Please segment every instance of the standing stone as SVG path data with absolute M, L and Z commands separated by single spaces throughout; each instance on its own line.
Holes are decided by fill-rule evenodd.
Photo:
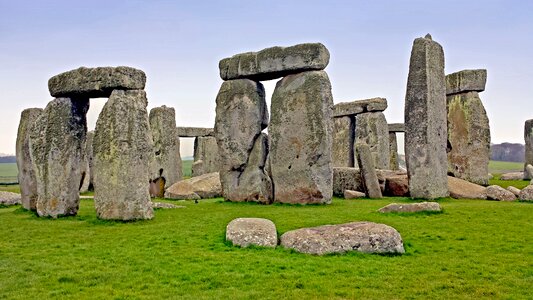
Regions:
M 396 132 L 389 132 L 389 147 L 390 151 L 389 158 L 390 158 L 389 165 L 391 170 L 400 170 L 399 166 L 398 149 Z
M 414 42 L 411 54 L 405 105 L 405 146 L 406 162 L 409 180 L 409 185 L 411 197 L 418 198 L 431 199 L 448 196 L 447 177 L 447 157 L 446 153 L 447 137 L 446 104 L 446 91 L 444 71 L 444 55 L 442 47 L 431 39 L 428 34 L 425 38 L 417 38 Z
M 74 99 L 68 98 L 56 98 L 49 103 L 33 125 L 30 135 L 30 152 L 33 167 L 37 181 L 38 198 L 36 205 L 36 209 L 39 216 L 47 216 L 55 218 L 62 216 L 76 215 L 79 207 L 79 193 L 83 155 L 87 129 L 86 114 L 89 108 L 89 98 Z
M 93 170 L 93 154 L 92 145 L 94 134 L 94 130 L 86 133 L 86 140 L 84 146 L 83 160 L 82 171 L 82 177 L 80 187 L 80 193 L 86 192 L 90 190 L 94 190 L 94 178 L 92 168 Z
M 334 118 L 333 144 L 332 151 L 332 161 L 333 167 L 354 167 L 354 156 L 353 149 L 355 134 L 355 120 L 353 116 L 344 116 L 342 117 Z
M 220 168 L 220 160 L 216 137 L 206 136 L 204 137 L 196 137 L 194 145 L 194 162 L 192 166 L 192 177 L 198 176 L 209 173 L 219 172 Z
M 369 146 L 375 168 L 382 169 L 390 169 L 390 155 L 388 131 L 388 124 L 384 115 L 382 112 L 369 112 L 356 115 L 355 138 L 355 144 L 360 143 L 364 143 Z
M 282 80 L 278 81 L 272 97 L 271 118 L 269 130 L 270 140 L 270 166 L 274 188 L 274 198 L 276 202 L 309 204 L 310 203 L 330 203 L 332 195 L 332 181 L 333 173 L 331 161 L 333 122 L 332 114 L 333 110 L 333 102 L 330 82 L 326 72 L 322 71 L 310 71 L 284 77 Z
M 32 164 L 32 159 L 30 153 L 30 149 L 29 140 L 32 126 L 42 113 L 44 109 L 38 108 L 30 108 L 22 111 L 18 131 L 16 143 L 16 159 L 18 170 L 18 179 L 21 195 L 21 202 L 24 208 L 28 210 L 36 210 L 36 205 L 38 196 L 37 187 L 37 179 Z
M 261 83 L 246 79 L 224 81 L 216 98 L 216 106 L 215 135 L 219 150 L 220 176 L 224 198 L 229 201 L 254 201 L 264 203 L 272 203 L 272 181 L 265 170 L 268 150 L 267 136 L 260 133 L 268 125 L 268 113 L 266 104 L 264 87 Z
M 356 143 L 355 148 L 356 146 L 357 158 L 358 162 L 365 187 L 366 193 L 369 198 L 382 198 L 382 195 L 372 156 L 370 148 L 367 144 L 361 143 Z
M 456 177 L 481 185 L 488 185 L 488 167 L 490 155 L 490 133 L 489 120 L 485 110 L 477 92 L 471 92 L 461 93 L 447 96 L 447 109 L 448 113 L 447 117 L 448 131 L 448 173 Z
M 146 93 L 141 90 L 114 90 L 103 108 L 97 121 L 93 145 L 94 159 L 95 190 L 94 199 L 97 216 L 102 219 L 132 220 L 137 219 L 152 219 L 153 213 L 149 191 L 150 170 L 154 159 L 154 147 L 148 119 Z
M 533 119 L 530 119 L 525 121 L 524 129 L 525 151 L 524 173 L 524 179 L 528 180 L 533 178 L 528 178 L 528 174 L 526 168 L 528 164 L 529 164 L 533 165 Z
M 171 107 L 162 106 L 151 109 L 149 116 L 150 127 L 153 139 L 155 159 L 151 171 L 152 176 L 156 176 L 159 174 L 165 178 L 165 185 L 168 187 L 182 179 L 182 164 L 180 154 L 180 143 L 179 138 L 175 133 L 176 124 L 175 115 L 175 110 Z M 153 177 L 152 180 L 157 179 Z

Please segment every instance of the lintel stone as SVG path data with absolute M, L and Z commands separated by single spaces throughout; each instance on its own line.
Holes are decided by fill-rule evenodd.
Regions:
M 369 99 L 352 101 L 353 102 L 344 102 L 338 103 L 334 105 L 334 112 L 333 116 L 338 117 L 354 115 L 367 112 L 375 112 L 384 111 L 387 107 L 387 100 L 384 98 L 380 98 L 378 97 Z
M 487 69 L 476 69 L 474 70 L 464 70 L 450 74 L 446 75 L 446 94 L 448 95 L 472 91 L 481 92 L 485 90 L 486 81 L 487 77 Z

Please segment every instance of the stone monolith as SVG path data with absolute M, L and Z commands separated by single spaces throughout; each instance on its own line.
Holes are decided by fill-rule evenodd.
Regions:
M 220 171 L 220 160 L 218 148 L 216 138 L 211 136 L 196 137 L 194 144 L 194 162 L 192 166 L 192 177 L 198 176 L 209 173 L 218 172 Z
M 533 178 L 529 178 L 528 172 L 526 172 L 526 168 L 528 164 L 529 164 L 533 165 L 533 119 L 525 120 L 524 129 L 525 151 L 524 173 L 524 179 L 528 180 Z
M 355 144 L 360 143 L 364 143 L 369 146 L 375 168 L 382 169 L 390 169 L 390 159 L 389 155 L 390 151 L 389 146 L 388 124 L 384 115 L 382 112 L 367 112 L 367 113 L 356 114 L 355 129 Z M 355 168 L 359 165 L 355 164 Z M 356 150 L 354 150 L 354 155 L 355 154 Z
M 355 134 L 355 120 L 353 116 L 342 116 L 344 117 L 333 118 L 334 125 L 333 138 L 332 157 L 332 161 L 333 167 L 354 167 L 354 149 L 353 149 Z

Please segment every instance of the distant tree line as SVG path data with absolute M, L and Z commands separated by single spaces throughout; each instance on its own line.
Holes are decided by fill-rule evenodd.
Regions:
M 16 163 L 16 157 L 14 156 L 4 156 L 0 157 L 0 163 Z
M 500 144 L 495 144 L 491 145 L 491 155 L 490 159 L 498 161 L 519 162 L 524 162 L 525 152 L 525 147 L 523 144 L 515 143 L 504 143 Z

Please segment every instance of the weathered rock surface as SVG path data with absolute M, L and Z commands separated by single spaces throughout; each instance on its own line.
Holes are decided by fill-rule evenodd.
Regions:
M 397 137 L 395 132 L 390 132 L 389 130 L 389 166 L 391 170 L 400 170 L 398 153 Z
M 524 174 L 524 179 L 532 179 L 533 177 L 533 166 L 531 164 L 527 164 L 525 167 Z
M 177 126 L 176 131 L 177 136 L 182 137 L 190 137 L 209 136 L 214 136 L 214 129 L 212 128 L 189 127 L 178 127 Z
M 50 94 L 54 97 L 75 97 L 92 98 L 109 97 L 114 89 L 126 90 L 140 90 L 144 89 L 146 81 L 146 76 L 144 72 L 134 68 L 123 66 L 117 67 L 103 67 L 91 68 L 81 67 L 77 69 L 65 72 L 55 76 L 49 79 L 48 84 Z
M 511 192 L 516 196 L 518 197 L 520 193 L 521 190 L 513 186 L 509 186 L 508 185 L 507 190 Z
M 523 180 L 525 176 L 525 172 L 508 172 L 510 173 L 505 173 L 500 176 L 500 180 Z
M 175 110 L 171 107 L 162 106 L 150 109 L 149 118 L 150 127 L 154 144 L 154 149 L 155 159 L 151 168 L 151 179 L 155 179 L 158 173 L 159 175 L 165 178 L 166 187 L 170 186 L 182 179 L 182 165 L 180 153 L 180 143 L 179 139 L 175 134 L 176 123 L 175 116 Z
M 454 177 L 448 176 L 448 185 L 450 196 L 457 199 L 486 199 L 485 187 Z
M 441 208 L 440 204 L 436 202 L 423 202 L 419 203 L 392 203 L 384 207 L 377 210 L 382 213 L 397 212 L 415 213 L 416 212 L 440 212 Z
M 348 102 L 341 102 L 334 105 L 333 117 L 351 116 L 356 115 L 361 113 L 372 112 L 379 112 L 384 111 L 387 107 L 387 100 L 384 98 L 377 98 L 359 100 Z
M 271 118 L 269 129 L 270 141 L 270 166 L 274 188 L 275 202 L 308 204 L 313 203 L 330 203 L 332 195 L 332 174 L 331 158 L 333 123 L 332 111 L 333 103 L 330 81 L 325 71 L 310 71 L 284 77 L 277 83 L 272 97 Z
M 525 151 L 524 174 L 524 179 L 533 179 L 533 178 L 528 178 L 527 175 L 528 175 L 525 171 L 526 170 L 526 166 L 529 164 L 533 165 L 533 119 L 525 120 L 524 129 Z
M 490 133 L 489 120 L 485 110 L 477 92 L 468 92 L 447 96 L 448 152 L 448 174 L 453 174 L 454 177 L 460 178 L 477 184 L 484 185 L 488 185 L 488 167 L 490 155 Z
M 354 152 L 353 145 L 354 147 L 355 129 L 355 119 L 350 116 L 343 116 L 345 117 L 334 118 L 333 144 L 332 149 L 332 163 L 334 167 L 354 167 Z
M 390 158 L 389 153 L 390 153 L 388 129 L 388 125 L 385 117 L 382 112 L 372 112 L 368 113 L 363 113 L 356 115 L 355 138 L 355 143 L 366 143 L 369 147 L 375 168 L 380 169 L 390 169 Z
M 150 219 L 154 216 L 149 192 L 150 171 L 154 160 L 154 146 L 149 124 L 146 93 L 140 90 L 125 91 L 121 90 L 115 90 L 103 108 L 97 121 L 93 145 L 95 188 L 94 199 L 97 216 L 102 219 L 132 220 L 139 219 Z
M 165 198 L 176 199 L 196 199 L 213 198 L 222 196 L 222 188 L 218 172 L 205 174 L 195 177 L 177 182 L 168 188 L 165 193 Z
M 347 199 L 354 199 L 366 197 L 366 194 L 362 192 L 350 190 L 345 190 L 344 193 L 344 198 Z
M 220 171 L 220 160 L 219 151 L 216 138 L 211 136 L 207 136 L 203 137 L 196 137 L 194 144 L 194 161 L 196 164 L 193 163 L 192 170 L 192 175 L 193 177 L 209 173 L 218 172 Z
M 484 69 L 478 69 L 476 70 L 465 70 L 446 75 L 446 94 L 448 95 L 455 94 L 463 92 L 481 92 L 485 90 L 486 81 L 487 77 L 487 71 Z
M 235 245 L 242 247 L 247 247 L 251 245 L 275 248 L 277 245 L 277 230 L 275 225 L 271 220 L 260 218 L 238 218 L 231 221 L 226 228 L 226 240 L 231 241 Z
M 305 44 L 300 44 L 289 47 L 273 47 L 264 49 L 258 52 L 249 52 L 235 55 L 231 57 L 223 59 L 219 62 L 220 76 L 223 80 L 246 78 L 259 81 L 262 80 L 270 80 L 305 71 L 316 70 L 323 70 L 328 65 L 330 56 L 329 52 L 325 46 L 319 43 L 307 43 Z
M 32 159 L 30 153 L 30 147 L 29 142 L 31 129 L 35 121 L 42 113 L 44 109 L 36 108 L 30 108 L 22 111 L 18 129 L 16 144 L 16 159 L 18 170 L 18 178 L 21 194 L 21 202 L 24 208 L 28 210 L 36 210 L 36 205 L 38 196 L 37 187 L 37 179 L 32 164 Z
M 336 225 L 325 225 L 316 227 L 299 229 L 287 232 L 280 237 L 281 245 L 286 248 L 290 248 L 299 252 L 318 255 L 330 253 L 344 253 L 350 251 L 357 251 L 365 253 L 404 253 L 403 241 L 398 231 L 391 227 L 384 224 L 369 222 L 353 222 L 349 223 Z
M 485 193 L 487 197 L 487 199 L 491 200 L 504 201 L 513 201 L 517 199 L 516 195 L 512 192 L 497 185 L 491 185 L 486 188 Z
M 533 185 L 528 185 L 528 186 L 521 190 L 518 197 L 521 201 L 533 201 Z
M 407 173 L 402 175 L 388 176 L 385 181 L 385 188 L 384 193 L 386 196 L 405 197 L 409 196 L 409 187 Z
M 182 206 L 169 203 L 161 202 L 152 202 L 152 208 L 155 209 L 171 209 L 186 208 L 186 206 Z
M 268 138 L 260 132 L 268 126 L 268 112 L 265 97 L 264 87 L 261 83 L 246 79 L 224 81 L 217 96 L 216 103 L 215 137 L 218 145 L 220 166 L 220 180 L 222 184 L 224 199 L 231 201 L 254 201 L 264 203 L 271 203 L 273 198 L 272 182 L 265 169 L 268 151 Z
M 15 205 L 22 204 L 21 199 L 21 195 L 16 193 L 8 192 L 4 191 L 0 191 L 0 206 L 11 206 Z
M 444 55 L 442 47 L 428 36 L 415 39 L 411 54 L 405 105 L 405 146 L 406 162 L 409 179 L 410 195 L 414 198 L 432 199 L 448 196 L 447 175 L 447 157 L 446 153 L 447 137 L 446 102 L 446 90 L 444 72 Z
M 388 127 L 389 132 L 405 132 L 405 124 L 403 123 L 390 123 L 389 122 Z
M 61 216 L 76 215 L 79 207 L 79 190 L 81 178 L 81 171 L 83 156 L 83 148 L 87 132 L 86 115 L 89 108 L 89 99 L 57 98 L 48 103 L 42 114 L 36 120 L 32 127 L 29 141 L 32 164 L 37 182 L 38 199 L 36 205 L 36 209 L 39 216 L 47 216 L 55 218 Z
M 333 170 L 333 193 L 338 196 L 342 197 L 345 190 L 365 191 L 365 188 L 361 174 L 360 169 L 358 168 L 334 167 Z M 383 194 L 385 191 L 385 183 L 388 178 L 397 176 L 402 175 L 407 176 L 405 171 L 377 170 L 376 171 L 380 187 Z
M 369 198 L 382 198 L 382 195 L 372 156 L 370 148 L 367 144 L 361 143 L 356 143 L 355 148 L 356 148 L 358 164 L 359 164 L 362 178 L 364 183 L 366 193 Z
M 94 131 L 89 131 L 86 135 L 86 139 L 84 144 L 83 159 L 81 173 L 82 171 L 82 176 L 80 188 L 80 193 L 86 192 L 90 190 L 94 190 L 94 186 L 93 163 L 93 155 L 92 144 L 94 135 Z

